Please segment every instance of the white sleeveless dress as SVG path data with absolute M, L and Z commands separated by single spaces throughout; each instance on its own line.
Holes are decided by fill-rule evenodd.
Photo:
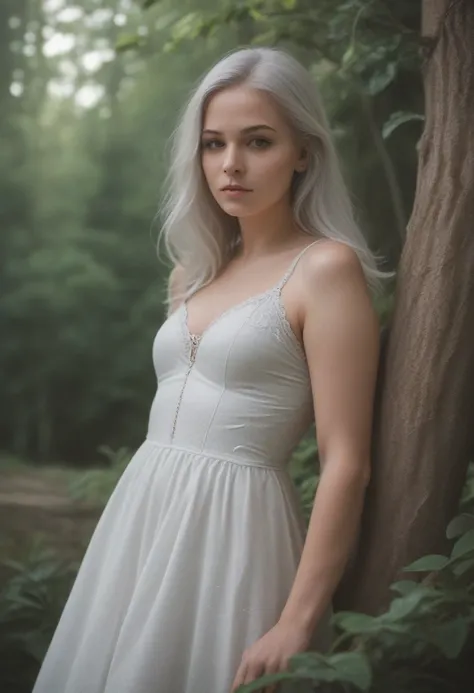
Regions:
M 280 295 L 298 260 L 312 243 L 299 253 L 278 285 L 225 311 L 197 339 L 188 333 L 186 304 L 182 304 L 159 329 L 152 348 L 158 386 L 151 409 L 147 436 L 122 475 L 96 527 L 32 693 L 229 693 L 244 650 L 276 625 L 291 589 L 303 546 L 306 528 L 299 500 L 287 468 L 292 452 L 313 420 L 312 392 L 304 352 L 288 323 Z M 311 649 L 325 649 L 330 641 L 329 611 L 315 632 Z M 287 682 L 282 691 L 311 691 L 311 686 Z

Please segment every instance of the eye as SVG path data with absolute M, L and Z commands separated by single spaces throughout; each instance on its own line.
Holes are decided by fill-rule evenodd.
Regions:
M 221 141 L 214 139 L 210 140 L 203 140 L 202 143 L 202 147 L 205 149 L 214 149 L 219 148 L 224 145 Z
M 259 137 L 258 138 L 254 138 L 248 143 L 254 148 L 261 149 L 265 149 L 269 147 L 273 143 L 269 140 L 265 138 Z

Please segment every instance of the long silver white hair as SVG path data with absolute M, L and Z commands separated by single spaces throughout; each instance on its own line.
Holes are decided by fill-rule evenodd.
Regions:
M 282 50 L 266 47 L 253 47 L 234 51 L 215 64 L 196 86 L 185 107 L 171 141 L 171 159 L 163 208 L 163 222 L 158 239 L 158 247 L 163 238 L 166 250 L 174 265 L 180 264 L 184 268 L 185 286 L 180 299 L 184 299 L 211 281 L 231 258 L 240 240 L 239 221 L 224 212 L 211 195 L 201 167 L 201 132 L 206 102 L 215 93 L 232 85 L 243 84 L 270 94 L 296 132 L 304 137 L 308 151 L 308 166 L 304 173 L 294 175 L 292 200 L 294 216 L 297 225 L 312 238 L 326 237 L 346 244 L 354 250 L 359 258 L 369 287 L 376 292 L 382 291 L 382 279 L 391 277 L 394 273 L 378 270 L 376 258 L 355 220 L 350 198 L 343 179 L 327 119 L 316 84 L 310 74 L 298 61 Z

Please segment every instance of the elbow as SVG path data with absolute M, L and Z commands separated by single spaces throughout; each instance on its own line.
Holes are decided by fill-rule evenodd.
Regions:
M 345 480 L 348 485 L 361 488 L 364 492 L 371 480 L 371 464 L 369 459 L 357 460 L 350 456 L 346 456 L 337 460 L 332 460 L 328 459 L 323 463 L 321 463 L 321 475 L 328 473 L 332 476 L 332 472 L 338 477 Z

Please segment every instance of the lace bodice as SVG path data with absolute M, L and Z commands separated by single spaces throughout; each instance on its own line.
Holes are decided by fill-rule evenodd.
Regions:
M 187 318 L 187 304 L 183 303 L 165 322 L 156 335 L 153 352 L 158 388 L 150 413 L 148 437 L 158 441 L 217 456 L 242 455 L 264 465 L 284 467 L 286 461 L 313 419 L 313 405 L 310 381 L 304 350 L 289 323 L 281 296 L 281 292 L 301 257 L 314 242 L 299 253 L 283 277 L 276 285 L 229 308 L 210 323 L 200 336 L 189 334 Z

